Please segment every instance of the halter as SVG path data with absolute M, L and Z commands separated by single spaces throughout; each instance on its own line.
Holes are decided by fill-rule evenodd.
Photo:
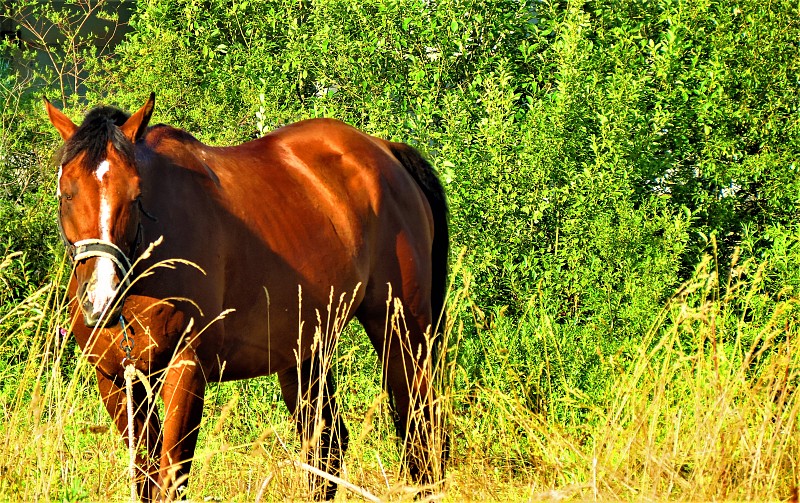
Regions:
M 86 239 L 78 241 L 71 246 L 73 262 L 79 262 L 91 258 L 108 258 L 118 267 L 122 274 L 122 280 L 127 289 L 130 285 L 129 273 L 132 268 L 131 261 L 123 251 L 113 243 L 109 241 L 98 239 Z M 141 230 L 140 226 L 137 236 L 139 236 Z
M 101 239 L 86 239 L 71 243 L 67 238 L 59 215 L 57 224 L 60 237 L 73 264 L 91 258 L 108 258 L 116 265 L 122 274 L 122 281 L 125 288 L 129 288 L 131 283 L 129 274 L 132 268 L 132 261 L 117 245 L 109 241 Z M 142 225 L 140 220 L 137 228 L 137 232 L 132 251 L 134 254 L 142 242 Z M 143 215 L 154 221 L 158 219 L 145 210 L 142 205 L 141 199 L 138 199 L 138 208 Z

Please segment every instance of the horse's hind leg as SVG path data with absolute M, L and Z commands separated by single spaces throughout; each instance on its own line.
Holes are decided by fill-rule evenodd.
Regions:
M 388 314 L 385 300 L 380 304 L 362 305 L 357 314 L 381 360 L 385 386 L 390 398 L 390 403 L 397 432 L 403 441 L 405 469 L 415 483 L 424 485 L 436 483 L 443 477 L 443 450 L 445 442 L 436 409 L 436 396 L 432 386 L 432 341 L 429 328 L 430 310 L 418 309 L 416 315 L 412 309 L 399 305 L 390 308 Z
M 338 476 L 343 456 L 348 444 L 349 434 L 339 412 L 335 396 L 335 385 L 333 377 L 329 369 L 323 369 L 317 359 L 309 358 L 301 364 L 299 368 L 291 368 L 277 374 L 285 403 L 295 418 L 297 426 L 309 464 L 331 475 Z M 312 496 L 316 500 L 330 500 L 334 498 L 337 488 L 336 484 L 322 477 L 310 473 L 309 480 Z

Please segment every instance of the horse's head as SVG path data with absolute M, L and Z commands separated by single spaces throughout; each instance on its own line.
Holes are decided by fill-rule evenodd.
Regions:
M 134 144 L 144 133 L 154 107 L 154 93 L 146 104 L 131 116 L 111 107 L 98 107 L 89 112 L 80 126 L 76 126 L 68 117 L 46 100 L 45 104 L 50 120 L 65 142 L 58 154 L 60 163 L 58 180 L 59 224 L 62 237 L 75 265 L 74 271 L 79 301 L 87 327 L 109 326 L 117 323 L 121 313 L 133 258 L 142 237 L 141 219 L 140 182 L 134 151 Z

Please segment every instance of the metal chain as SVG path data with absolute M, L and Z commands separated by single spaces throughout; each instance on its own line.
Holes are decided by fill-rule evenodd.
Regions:
M 128 334 L 128 329 L 130 328 L 131 335 L 135 335 L 134 331 L 132 326 L 128 324 L 123 315 L 120 315 L 120 319 L 119 321 L 122 328 L 122 339 L 120 342 L 120 348 L 125 353 L 125 357 L 122 361 L 122 365 L 124 366 L 126 362 L 132 362 L 136 360 L 131 356 L 134 346 L 134 340 Z

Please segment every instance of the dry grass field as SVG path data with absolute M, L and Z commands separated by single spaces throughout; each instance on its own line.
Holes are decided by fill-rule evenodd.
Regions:
M 463 342 L 458 311 L 467 309 L 468 291 L 451 292 L 449 338 L 439 383 L 452 445 L 446 480 L 431 497 L 442 501 L 678 500 L 796 500 L 800 473 L 799 399 L 797 390 L 800 374 L 795 298 L 786 297 L 768 312 L 761 312 L 759 266 L 745 263 L 734 268 L 722 291 L 710 258 L 664 307 L 658 319 L 642 337 L 638 353 L 623 363 L 609 362 L 608 368 L 618 370 L 600 399 L 579 394 L 548 397 L 538 412 L 525 406 L 526 378 L 517 368 L 498 366 L 493 372 L 509 374 L 518 387 L 503 390 L 463 381 L 456 355 Z M 54 281 L 2 316 L 0 347 L 9 362 L 9 348 L 26 348 L 24 356 L 0 370 L 0 499 L 7 501 L 92 501 L 125 500 L 128 494 L 127 453 L 96 393 L 93 372 L 76 347 L 59 329 L 64 321 L 64 301 Z M 273 377 L 211 385 L 187 498 L 194 501 L 301 501 L 309 495 L 300 444 Z M 413 501 L 415 492 L 400 475 L 400 451 L 381 389 L 377 359 L 359 328 L 345 329 L 331 363 L 337 375 L 344 416 L 352 437 L 341 477 L 354 487 L 340 490 L 336 500 Z M 559 379 L 559 348 L 545 316 L 533 330 L 546 341 L 552 379 Z M 483 331 L 486 351 L 503 351 L 493 346 L 491 330 L 512 330 L 497 323 Z

